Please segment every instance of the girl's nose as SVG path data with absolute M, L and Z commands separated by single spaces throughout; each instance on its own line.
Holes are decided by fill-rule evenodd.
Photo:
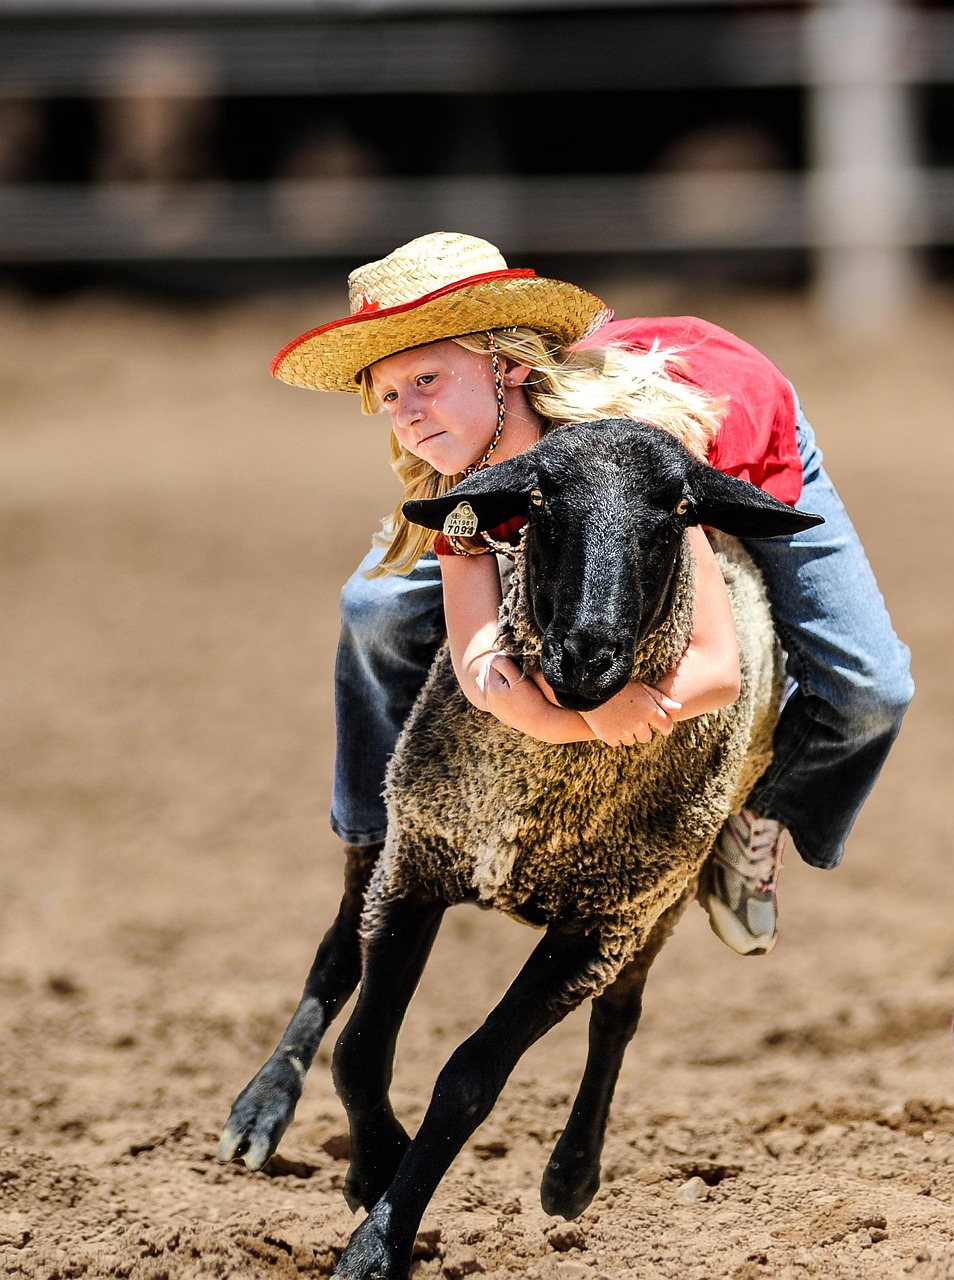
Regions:
M 398 411 L 396 422 L 398 426 L 405 429 L 412 426 L 423 419 L 424 415 L 423 406 L 419 403 L 415 404 L 411 403 L 403 403 L 400 407 Z

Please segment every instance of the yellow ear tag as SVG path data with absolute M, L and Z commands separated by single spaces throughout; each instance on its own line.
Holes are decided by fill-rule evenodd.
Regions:
M 478 518 L 469 503 L 465 500 L 458 503 L 456 507 L 448 514 L 443 525 L 443 534 L 448 537 L 472 537 L 476 534 L 478 527 Z

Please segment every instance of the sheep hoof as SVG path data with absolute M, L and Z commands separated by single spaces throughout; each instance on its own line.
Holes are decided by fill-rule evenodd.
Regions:
M 401 1249 L 389 1236 L 387 1230 L 390 1213 L 389 1207 L 380 1206 L 376 1212 L 372 1212 L 354 1232 L 333 1273 L 340 1280 L 405 1280 L 409 1273 L 411 1262 L 411 1246 Z
M 228 1119 L 223 1129 L 216 1157 L 222 1163 L 242 1159 L 250 1171 L 260 1171 L 275 1152 L 284 1133 L 294 1116 L 297 1102 L 301 1094 L 301 1077 L 292 1064 L 283 1056 L 273 1056 L 241 1092 L 233 1105 Z
M 600 1169 L 599 1164 L 588 1176 L 580 1165 L 573 1166 L 557 1164 L 551 1159 L 545 1170 L 541 1185 L 541 1206 L 548 1215 L 562 1217 L 567 1220 L 572 1220 L 580 1216 L 592 1201 L 600 1186 Z
M 350 1173 L 346 1178 L 342 1191 L 343 1196 L 350 1210 L 355 1213 L 360 1209 L 367 1207 L 364 1200 L 364 1193 L 357 1179 L 351 1179 Z
M 358 1168 L 353 1160 L 343 1187 L 343 1197 L 353 1213 L 362 1208 L 369 1210 L 377 1203 L 390 1186 L 404 1151 L 409 1142 L 407 1138 L 389 1161 L 377 1161 L 374 1171 L 368 1175 Z
M 401 1124 L 395 1118 L 389 1108 L 377 1115 L 372 1123 L 357 1136 L 353 1135 L 350 1164 L 343 1188 L 343 1196 L 353 1212 L 362 1207 L 370 1211 L 385 1193 L 391 1184 L 411 1140 Z

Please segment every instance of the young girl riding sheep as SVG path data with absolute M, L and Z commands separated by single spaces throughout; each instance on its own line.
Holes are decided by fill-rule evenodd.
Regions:
M 385 412 L 391 425 L 391 464 L 406 488 L 401 500 L 441 495 L 466 475 L 521 453 L 548 432 L 572 422 L 618 417 L 647 422 L 673 434 L 710 465 L 824 517 L 825 523 L 794 535 L 745 543 L 764 579 L 793 685 L 774 736 L 774 758 L 740 810 L 725 823 L 698 892 L 716 935 L 740 954 L 766 954 L 777 941 L 776 883 L 788 838 L 806 862 L 825 869 L 839 864 L 847 836 L 885 761 L 913 692 L 907 648 L 896 637 L 862 546 L 822 465 L 821 454 L 791 385 L 766 356 L 721 328 L 690 316 L 612 321 L 608 307 L 582 287 L 509 268 L 494 246 L 472 236 L 435 232 L 412 241 L 349 276 L 351 315 L 296 337 L 272 361 L 275 376 L 297 386 L 359 392 L 365 413 Z M 727 591 L 703 530 L 691 531 L 698 596 L 689 648 L 674 669 L 653 688 L 634 682 L 596 711 L 581 713 L 561 707 L 541 676 L 530 681 L 495 643 L 502 592 L 498 555 L 520 555 L 520 520 L 476 537 L 465 506 L 436 534 L 404 520 L 400 504 L 342 594 L 342 630 L 336 665 L 336 755 L 331 825 L 357 855 L 369 861 L 385 836 L 384 773 L 402 726 L 446 633 L 459 683 L 470 702 L 514 729 L 549 743 L 599 740 L 634 750 L 687 718 L 723 707 L 739 695 L 739 661 Z

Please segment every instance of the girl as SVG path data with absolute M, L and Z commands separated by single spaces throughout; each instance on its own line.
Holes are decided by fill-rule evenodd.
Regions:
M 406 487 L 402 500 L 442 493 L 467 474 L 525 450 L 544 433 L 568 422 L 607 417 L 639 418 L 670 432 L 711 464 L 825 517 L 824 524 L 794 536 L 747 544 L 766 582 L 793 687 L 775 734 L 774 759 L 739 813 L 725 824 L 698 892 L 716 935 L 741 954 L 766 954 L 777 942 L 776 882 L 788 838 L 806 862 L 829 869 L 841 862 L 845 839 L 884 762 L 912 694 L 908 649 L 897 639 L 859 540 L 821 464 L 821 456 L 790 384 L 768 359 L 745 342 L 704 321 L 683 317 L 613 322 L 603 302 L 575 285 L 509 269 L 495 247 L 474 237 L 436 232 L 350 274 L 351 315 L 295 338 L 272 361 L 274 376 L 299 386 L 360 392 L 365 413 L 385 411 L 390 419 L 392 466 Z M 582 715 L 557 706 L 543 680 L 525 681 L 511 659 L 493 648 L 501 587 L 495 550 L 515 555 L 520 529 L 508 527 L 477 539 L 439 535 L 405 522 L 400 505 L 342 594 L 342 631 L 336 664 L 337 751 L 331 825 L 356 852 L 381 843 L 387 822 L 381 792 L 387 760 L 445 631 L 463 692 L 477 706 L 524 733 L 549 741 L 601 740 L 614 746 L 638 746 L 682 719 L 721 707 L 738 696 L 738 657 L 725 588 L 703 531 L 691 533 L 699 596 L 688 653 L 656 690 L 633 683 L 598 711 Z
M 695 528 L 690 535 L 695 556 L 698 591 L 695 627 L 688 652 L 662 688 L 652 691 L 636 683 L 596 711 L 583 715 L 560 708 L 539 675 L 537 684 L 523 684 L 521 671 L 511 659 L 496 652 L 494 645 L 502 593 L 497 562 L 484 538 L 464 547 L 458 538 L 438 538 L 435 548 L 440 559 L 446 627 L 458 680 L 469 701 L 513 727 L 544 741 L 567 742 L 598 738 L 615 747 L 649 741 L 652 732 L 669 733 L 675 720 L 723 706 L 738 696 L 740 674 L 733 621 L 723 581 L 704 533 Z M 394 436 L 406 452 L 426 462 L 438 476 L 453 478 L 519 453 L 552 427 L 533 406 L 526 385 L 532 369 L 512 355 L 518 344 L 510 334 L 488 334 L 463 342 L 447 339 L 379 360 L 367 371 L 371 393 L 389 412 Z M 490 363 L 487 359 L 486 343 L 492 343 Z M 518 531 L 496 530 L 499 537 Z M 494 390 L 499 376 L 500 399 Z

